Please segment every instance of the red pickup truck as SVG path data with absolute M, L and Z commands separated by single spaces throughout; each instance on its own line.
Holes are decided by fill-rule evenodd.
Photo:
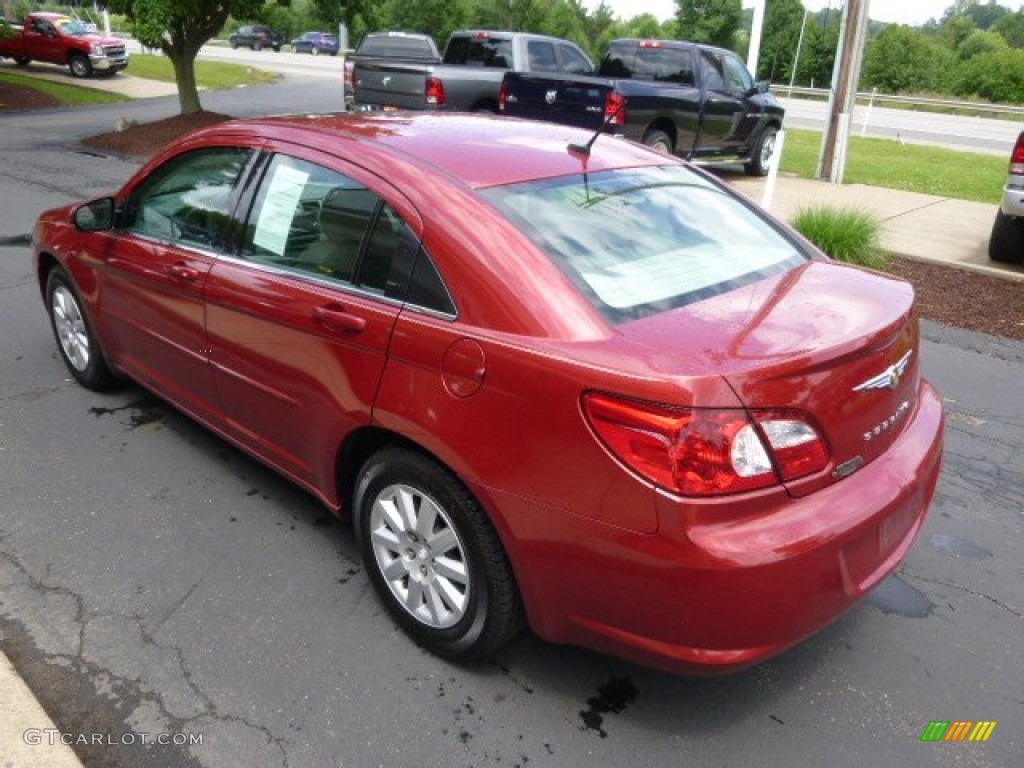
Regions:
M 128 56 L 123 39 L 92 33 L 79 21 L 59 13 L 38 12 L 27 15 L 22 29 L 4 22 L 0 23 L 0 58 L 6 57 L 23 66 L 34 60 L 67 66 L 74 77 L 87 77 L 96 74 L 113 74 L 127 66 Z

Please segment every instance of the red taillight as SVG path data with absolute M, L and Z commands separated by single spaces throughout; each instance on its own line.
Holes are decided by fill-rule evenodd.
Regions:
M 609 125 L 624 125 L 626 120 L 626 100 L 624 96 L 615 91 L 610 91 L 606 99 L 605 110 L 605 119 Z
M 346 60 L 344 64 L 344 84 L 346 91 L 352 92 L 351 91 L 354 85 L 354 62 L 350 60 Z
M 425 85 L 425 95 L 426 103 L 431 105 L 442 106 L 446 103 L 445 93 L 443 84 L 441 80 L 435 77 L 427 77 Z
M 504 81 L 503 81 L 500 88 L 498 98 L 498 112 L 505 112 L 507 99 L 507 87 Z
M 1017 175 L 1024 175 L 1024 132 L 1022 132 L 1018 138 L 1011 156 L 1009 170 L 1010 174 Z
M 584 411 L 593 430 L 615 456 L 633 470 L 657 485 L 686 496 L 708 496 L 742 492 L 775 485 L 781 480 L 793 480 L 821 470 L 828 464 L 828 453 L 823 440 L 815 428 L 798 414 L 771 411 L 755 412 L 756 427 L 745 411 L 737 409 L 689 409 L 638 402 L 589 392 L 583 396 Z

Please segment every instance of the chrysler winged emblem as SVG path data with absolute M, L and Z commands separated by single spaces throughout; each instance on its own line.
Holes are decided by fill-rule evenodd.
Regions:
M 546 91 L 545 96 L 545 100 L 546 104 L 550 105 L 554 104 L 557 98 L 557 90 L 551 89 Z
M 898 385 L 900 380 L 911 358 L 913 351 L 910 350 L 898 361 L 890 366 L 878 375 L 869 379 L 853 388 L 855 392 L 868 390 L 889 388 L 894 390 Z

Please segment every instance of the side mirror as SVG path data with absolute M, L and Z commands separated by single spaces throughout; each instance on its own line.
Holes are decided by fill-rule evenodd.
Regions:
M 83 204 L 74 211 L 73 220 L 77 230 L 88 232 L 109 230 L 113 228 L 115 216 L 115 206 L 113 197 L 107 197 Z

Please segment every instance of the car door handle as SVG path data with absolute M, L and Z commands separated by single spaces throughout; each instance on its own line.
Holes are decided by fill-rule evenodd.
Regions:
M 364 318 L 356 316 L 348 312 L 342 307 L 338 305 L 327 305 L 314 309 L 314 317 L 320 325 L 330 331 L 337 332 L 355 334 L 362 332 L 365 328 L 366 322 Z
M 199 271 L 180 263 L 167 267 L 166 271 L 169 276 L 176 281 L 189 283 L 194 282 L 199 278 Z

